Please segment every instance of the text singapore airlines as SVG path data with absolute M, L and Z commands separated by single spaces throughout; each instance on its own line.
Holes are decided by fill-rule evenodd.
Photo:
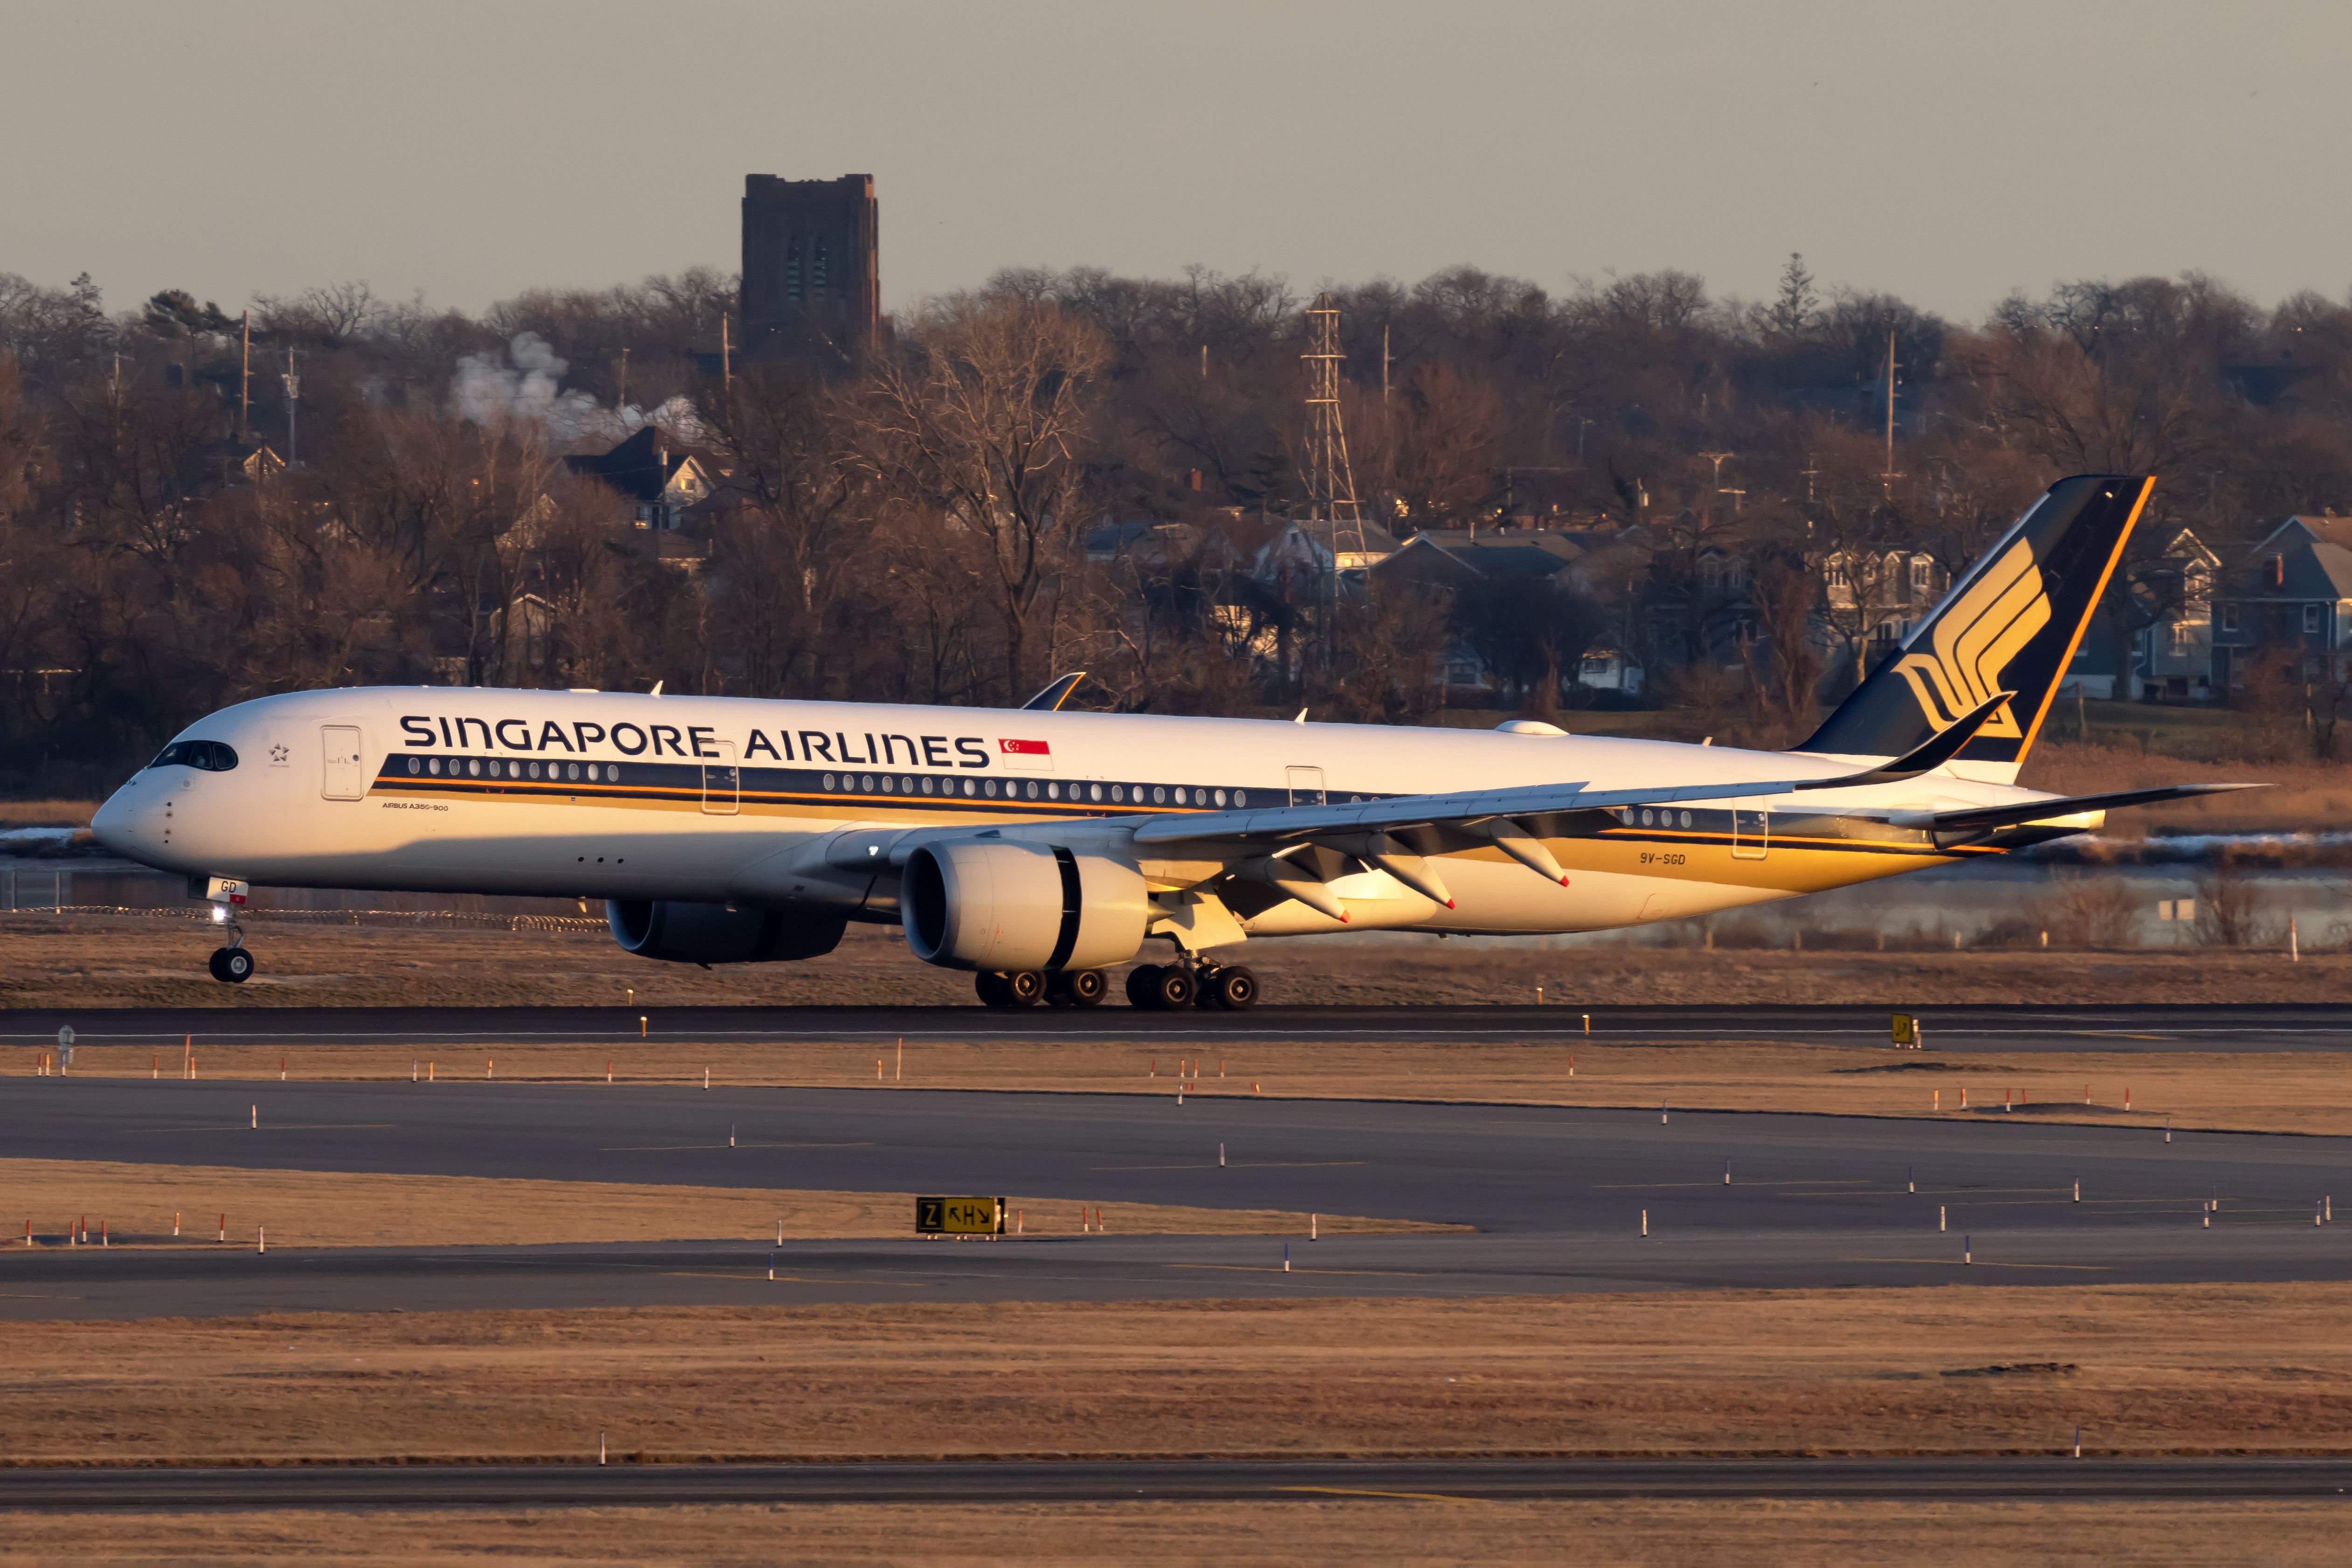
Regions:
M 1506 934 L 1574 932 L 1681 919 L 2010 850 L 2097 826 L 2105 809 L 2234 785 L 2168 786 L 2063 799 L 2014 784 L 2153 480 L 2084 475 L 2055 484 L 1805 743 L 1789 753 L 1611 738 L 1151 716 L 475 689 L 352 689 L 275 696 L 227 708 L 192 725 L 102 805 L 92 828 L 117 853 L 190 878 L 192 894 L 240 904 L 248 884 L 600 898 L 622 947 L 648 958 L 710 963 L 814 959 L 834 949 L 850 920 L 899 923 L 916 958 L 973 973 L 991 1005 L 1100 1002 L 1106 970 L 1165 940 L 1175 962 L 1134 969 L 1126 989 L 1138 1005 L 1252 1005 L 1257 983 L 1233 952 L 1253 939 L 1375 931 Z M 212 959 L 217 978 L 242 981 L 255 963 L 239 931 Z

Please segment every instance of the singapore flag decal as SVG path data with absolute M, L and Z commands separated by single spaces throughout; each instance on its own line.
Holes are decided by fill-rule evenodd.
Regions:
M 1003 765 L 1010 770 L 1031 772 L 1052 772 L 1053 766 L 1049 743 L 1042 740 L 1000 738 L 999 746 Z

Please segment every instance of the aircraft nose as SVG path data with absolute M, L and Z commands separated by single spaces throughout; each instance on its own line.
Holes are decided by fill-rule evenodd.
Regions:
M 91 832 L 103 846 L 119 854 L 126 854 L 132 846 L 135 785 L 127 784 L 115 792 L 94 814 L 90 825 Z

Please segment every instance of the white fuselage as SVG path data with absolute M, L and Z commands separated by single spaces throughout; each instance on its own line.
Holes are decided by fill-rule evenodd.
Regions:
M 1787 778 L 1793 759 L 1782 753 L 1621 739 L 1193 718 L 483 689 L 403 688 L 315 691 L 261 699 L 218 711 L 183 732 L 234 752 L 234 766 L 151 765 L 108 800 L 92 824 L 102 842 L 129 858 L 173 872 L 274 885 L 783 906 L 825 903 L 867 920 L 895 919 L 895 885 L 874 836 L 961 826 L 1066 821 L 1073 835 L 1116 835 L 1121 824 L 1174 813 L 1583 781 L 1597 788 L 1674 787 Z M 1280 904 L 1243 923 L 1250 936 L 1372 929 L 1510 932 L 1583 931 L 1688 916 L 1953 861 L 1927 835 L 1881 834 L 1865 846 L 1803 828 L 1835 817 L 2002 804 L 2038 796 L 2006 786 L 1937 774 L 1907 783 L 1760 802 L 1741 802 L 1747 838 L 1673 810 L 1549 844 L 1571 879 L 1553 886 L 1491 849 L 1444 857 L 1451 910 L 1370 869 L 1332 884 L 1353 917 L 1345 927 L 1298 903 Z M 1197 883 L 1206 868 L 1141 858 L 1155 889 Z M 1802 759 L 1825 776 L 1843 771 L 1832 759 Z

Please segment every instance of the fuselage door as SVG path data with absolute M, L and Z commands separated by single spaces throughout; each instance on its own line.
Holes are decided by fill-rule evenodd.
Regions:
M 320 727 L 323 766 L 321 794 L 326 798 L 335 800 L 360 800 L 366 795 L 362 758 L 362 731 L 357 725 L 327 724 Z
M 1318 805 L 1326 803 L 1323 770 L 1319 767 L 1293 765 L 1286 768 L 1289 805 Z
M 702 811 L 709 815 L 737 815 L 740 811 L 740 771 L 735 742 L 717 740 L 714 743 L 721 754 L 719 760 L 705 762 L 702 766 Z
M 1763 859 L 1769 852 L 1769 812 L 1762 808 L 1734 809 L 1732 813 L 1732 837 L 1731 857 L 1736 859 Z

